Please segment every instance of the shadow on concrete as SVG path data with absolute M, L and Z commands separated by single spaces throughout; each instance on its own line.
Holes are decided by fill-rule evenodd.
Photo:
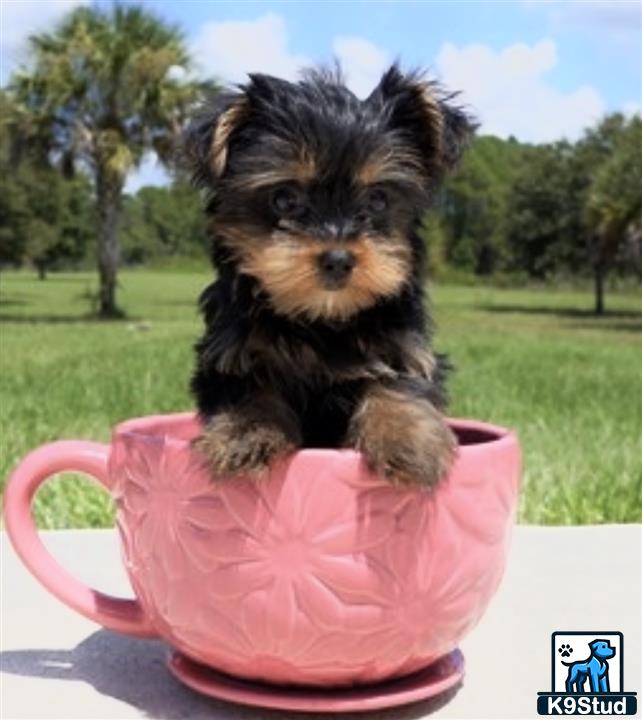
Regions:
M 165 667 L 169 649 L 161 641 L 133 639 L 104 630 L 99 630 L 88 637 L 71 650 L 36 649 L 0 652 L 0 669 L 4 673 L 62 681 L 82 681 L 91 685 L 99 694 L 112 697 L 139 709 L 145 716 L 159 720 L 177 720 L 187 718 L 191 720 L 290 720 L 296 718 L 311 720 L 337 717 L 336 713 L 303 713 L 251 707 L 203 696 L 180 684 Z M 461 685 L 433 698 L 405 706 L 368 712 L 341 713 L 342 720 L 417 720 L 438 711 L 455 696 Z

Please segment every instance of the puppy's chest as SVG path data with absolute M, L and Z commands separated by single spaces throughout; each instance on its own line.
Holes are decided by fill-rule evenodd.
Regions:
M 434 367 L 434 358 L 417 333 L 397 332 L 374 334 L 367 336 L 354 332 L 315 334 L 280 333 L 259 327 L 251 330 L 238 342 L 227 359 L 240 374 L 266 375 L 284 384 L 309 384 L 314 386 L 361 380 L 370 380 L 392 378 L 402 375 L 430 378 Z

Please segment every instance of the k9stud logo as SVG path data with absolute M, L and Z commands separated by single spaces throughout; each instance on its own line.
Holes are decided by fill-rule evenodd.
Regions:
M 551 692 L 539 692 L 537 707 L 539 715 L 635 715 L 637 708 L 636 692 L 624 692 L 624 644 L 622 632 L 587 632 L 560 631 L 552 633 Z

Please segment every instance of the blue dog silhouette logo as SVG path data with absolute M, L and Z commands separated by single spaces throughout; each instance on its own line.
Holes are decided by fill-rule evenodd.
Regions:
M 555 631 L 551 637 L 551 691 L 538 693 L 537 710 L 540 715 L 634 715 L 637 709 L 636 692 L 624 692 L 624 640 L 622 632 Z
M 562 664 L 569 668 L 566 680 L 566 693 L 580 693 L 585 692 L 585 685 L 588 680 L 591 693 L 610 693 L 608 660 L 614 657 L 616 651 L 606 639 L 595 639 L 589 645 L 591 652 L 590 657 L 583 661 L 566 662 L 562 660 Z

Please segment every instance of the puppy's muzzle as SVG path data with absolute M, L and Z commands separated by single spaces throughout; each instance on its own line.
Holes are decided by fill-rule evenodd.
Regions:
M 346 249 L 333 249 L 322 252 L 318 257 L 318 264 L 322 280 L 327 289 L 336 289 L 344 286 L 347 282 L 351 274 L 356 263 L 356 258 L 353 252 Z

